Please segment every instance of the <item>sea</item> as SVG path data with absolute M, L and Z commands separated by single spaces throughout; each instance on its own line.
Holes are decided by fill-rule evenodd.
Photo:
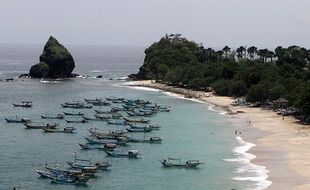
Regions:
M 67 46 L 75 60 L 76 66 L 74 73 L 81 75 L 77 78 L 65 80 L 56 80 L 26 79 L 18 78 L 19 74 L 27 73 L 32 65 L 38 62 L 38 58 L 43 49 L 42 45 L 4 45 L 0 46 L 0 79 L 13 78 L 10 82 L 0 82 L 0 190 L 10 190 L 14 187 L 18 190 L 41 190 L 45 189 L 58 190 L 99 190 L 103 189 L 116 190 L 132 189 L 139 190 L 233 190 L 264 190 L 272 183 L 268 179 L 268 170 L 263 166 L 258 166 L 250 162 L 256 157 L 247 151 L 256 145 L 243 140 L 242 135 L 235 134 L 235 129 L 242 130 L 248 127 L 246 121 L 236 120 L 224 110 L 213 105 L 193 99 L 187 99 L 175 94 L 149 88 L 129 87 L 125 85 L 127 76 L 132 73 L 136 73 L 143 63 L 145 47 L 127 46 Z M 58 122 L 61 127 L 73 126 L 77 129 L 75 134 L 54 133 L 56 134 L 45 133 L 39 129 L 26 129 L 23 124 L 6 122 L 5 118 L 24 117 L 36 121 L 42 121 L 41 115 L 50 114 L 56 115 L 65 112 L 82 112 L 88 116 L 93 117 L 95 113 L 93 109 L 74 110 L 60 107 L 63 102 L 82 101 L 86 98 L 109 97 L 111 96 L 121 97 L 131 99 L 144 99 L 158 104 L 170 106 L 172 111 L 165 113 L 161 113 L 149 118 L 153 124 L 161 125 L 161 130 L 140 134 L 130 134 L 137 138 L 160 137 L 163 141 L 159 144 L 133 143 L 118 149 L 121 151 L 136 150 L 140 151 L 139 159 L 117 158 L 107 157 L 105 152 L 98 150 L 81 150 L 79 143 L 86 143 L 85 137 L 89 136 L 88 129 L 95 128 L 101 131 L 116 130 L 125 130 L 125 126 L 117 126 L 109 125 L 103 121 L 93 121 L 89 123 L 67 123 L 63 120 L 48 120 L 44 122 Z M 109 170 L 100 172 L 85 186 L 53 184 L 49 179 L 42 178 L 37 174 L 36 169 L 43 169 L 45 165 L 57 165 L 64 168 L 68 167 L 66 162 L 74 159 L 75 155 L 83 159 L 90 159 L 94 162 L 99 161 L 109 161 L 112 165 Z M 159 161 L 170 157 L 176 158 L 183 161 L 197 159 L 205 163 L 194 169 L 164 168 Z M 33 108 L 21 108 L 13 107 L 12 103 L 17 103 L 26 100 L 33 101 Z M 71 116 L 65 116 L 67 120 L 81 119 Z M 108 106 L 95 109 L 109 110 Z M 99 74 L 103 78 L 96 78 Z

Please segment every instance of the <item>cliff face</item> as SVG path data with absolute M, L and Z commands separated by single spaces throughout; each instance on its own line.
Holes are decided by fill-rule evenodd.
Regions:
M 41 61 L 37 64 L 32 66 L 30 70 L 29 75 L 33 78 L 64 78 L 71 77 L 72 72 L 75 67 L 75 63 L 72 56 L 68 50 L 53 37 L 51 36 L 44 47 L 43 52 L 40 56 L 39 60 Z

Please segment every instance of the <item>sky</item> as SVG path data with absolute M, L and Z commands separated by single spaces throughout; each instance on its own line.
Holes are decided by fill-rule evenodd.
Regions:
M 233 47 L 254 45 L 260 47 L 272 48 L 280 45 L 284 46 L 297 45 L 310 48 L 310 0 L 0 0 L 0 44 L 44 44 L 51 34 L 64 44 L 77 45 L 130 45 L 147 46 L 158 40 L 167 33 L 181 33 L 183 37 L 201 43 L 206 47 L 223 47 L 227 45 Z

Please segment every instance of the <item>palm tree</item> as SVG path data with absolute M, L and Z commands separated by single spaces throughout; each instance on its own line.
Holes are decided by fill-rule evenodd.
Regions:
M 258 50 L 257 52 L 257 47 L 253 46 L 249 47 L 247 50 L 248 54 L 253 61 L 256 53 L 257 55 Z
M 225 54 L 225 57 L 227 61 L 228 55 L 229 51 L 230 53 L 231 48 L 226 45 L 223 49 L 222 49 Z

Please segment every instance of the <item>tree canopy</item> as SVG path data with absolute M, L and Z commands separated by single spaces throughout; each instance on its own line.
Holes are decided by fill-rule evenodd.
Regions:
M 285 48 L 281 46 L 276 47 L 274 51 L 264 48 L 260 49 L 254 46 L 241 46 L 234 50 L 227 46 L 219 50 L 208 48 L 180 36 L 181 35 L 173 35 L 165 36 L 145 50 L 145 60 L 138 73 L 130 75 L 131 78 L 139 80 L 152 79 L 164 82 L 170 85 L 175 85 L 187 88 L 203 90 L 212 87 L 217 94 L 221 95 L 236 96 L 245 96 L 248 102 L 263 102 L 267 100 L 275 100 L 281 97 L 285 98 L 289 100 L 289 104 L 301 110 L 306 114 L 310 115 L 310 71 L 310 50 L 295 45 Z

